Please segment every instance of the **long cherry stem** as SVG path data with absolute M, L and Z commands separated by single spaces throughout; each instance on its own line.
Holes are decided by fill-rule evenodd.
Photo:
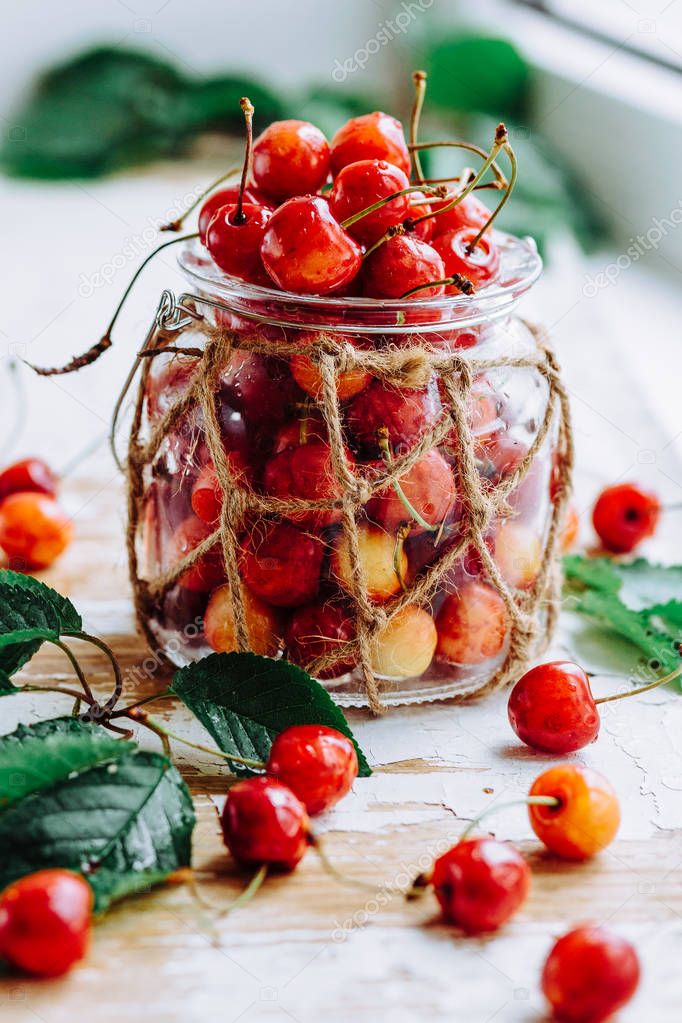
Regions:
M 544 806 L 557 807 L 561 804 L 561 800 L 553 796 L 529 796 L 522 799 L 509 801 L 504 803 L 494 804 L 485 810 L 470 822 L 460 836 L 459 841 L 465 840 L 484 818 L 497 811 L 521 805 L 530 806 Z
M 407 146 L 411 150 L 421 151 L 436 148 L 461 148 L 475 153 L 485 160 L 489 154 L 483 148 L 471 143 L 459 141 L 443 140 L 419 143 Z M 506 177 L 494 160 L 490 166 L 500 186 L 506 188 L 507 186 L 507 181 Z
M 68 633 L 66 635 L 88 642 L 100 649 L 107 657 L 111 664 L 115 681 L 114 690 L 111 696 L 104 706 L 107 711 L 113 711 L 123 691 L 123 681 L 120 666 L 114 653 L 106 642 L 96 637 L 84 632 Z
M 420 119 L 426 91 L 426 85 L 427 73 L 422 70 L 415 70 L 412 76 L 415 92 L 410 121 L 410 132 L 411 158 L 415 176 L 418 182 L 423 185 L 424 179 L 420 160 L 419 151 L 416 147 Z
M 147 727 L 162 738 L 174 740 L 199 751 L 258 770 L 264 770 L 266 766 L 264 762 L 227 753 L 187 739 L 173 732 L 156 719 L 150 717 L 146 711 L 140 707 L 127 708 L 126 714 L 130 719 Z
M 75 672 L 82 687 L 85 696 L 89 703 L 93 704 L 95 701 L 91 688 L 74 653 L 65 643 L 58 639 L 50 640 L 54 646 L 59 648 L 68 658 Z
M 464 294 L 470 296 L 475 294 L 475 288 L 472 282 L 465 275 L 455 274 L 449 277 L 433 281 L 425 282 L 421 284 L 417 285 L 403 293 L 400 297 L 402 299 L 408 298 L 420 291 L 439 286 L 455 286 Z
M 243 199 L 244 193 L 251 168 L 253 140 L 253 120 L 254 108 L 247 96 L 240 99 L 240 105 L 244 114 L 246 135 L 245 154 L 237 202 L 237 208 L 234 219 L 234 223 L 241 224 L 245 222 L 246 218 L 243 212 Z
M 679 667 L 665 676 L 649 684 L 626 692 L 613 694 L 609 696 L 598 698 L 594 700 L 595 704 L 602 704 L 643 694 L 653 690 L 669 682 L 682 675 L 682 664 Z
M 212 182 L 185 210 L 180 217 L 161 226 L 159 230 L 164 232 L 169 231 L 176 232 L 181 229 L 185 220 L 197 207 L 204 200 L 220 185 L 232 178 L 240 172 L 240 166 L 234 166 Z
M 508 186 L 502 198 L 493 212 L 487 221 L 479 231 L 473 240 L 467 245 L 467 253 L 471 254 L 480 241 L 484 233 L 488 231 L 508 201 L 516 183 L 518 170 L 516 157 L 514 151 L 507 141 L 503 148 L 509 159 L 511 167 L 511 173 Z
M 365 217 L 378 210 L 397 198 L 416 192 L 420 192 L 440 198 L 444 197 L 443 193 L 447 194 L 447 190 L 442 186 L 433 187 L 421 185 L 413 185 L 386 196 L 360 211 L 347 218 L 341 222 L 341 226 L 346 229 Z
M 413 519 L 424 529 L 430 532 L 436 532 L 440 527 L 427 522 L 414 507 L 405 494 L 398 480 L 392 480 L 391 484 L 400 501 L 412 519 Z M 390 467 L 392 460 L 388 431 L 386 427 L 380 427 L 377 433 L 378 443 L 384 462 Z

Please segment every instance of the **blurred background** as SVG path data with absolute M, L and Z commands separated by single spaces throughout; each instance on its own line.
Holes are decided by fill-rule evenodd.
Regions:
M 162 240 L 157 227 L 174 216 L 242 151 L 239 97 L 247 92 L 256 106 L 256 127 L 286 115 L 312 120 L 330 134 L 352 114 L 379 108 L 406 119 L 411 104 L 411 69 L 425 67 L 430 80 L 422 138 L 461 137 L 489 146 L 496 121 L 505 120 L 519 158 L 519 184 L 505 213 L 503 227 L 536 238 L 547 264 L 546 276 L 527 299 L 527 315 L 549 325 L 576 405 L 583 405 L 579 428 L 585 448 L 596 438 L 613 480 L 640 464 L 648 474 L 675 476 L 650 440 L 638 434 L 625 443 L 629 403 L 649 407 L 670 452 L 679 445 L 680 285 L 682 266 L 682 0 L 480 0 L 475 4 L 441 0 L 300 0 L 294 5 L 271 0 L 100 0 L 61 0 L 58 17 L 45 2 L 26 0 L 3 11 L 4 52 L 0 70 L 0 216 L 3 227 L 0 271 L 4 289 L 0 332 L 2 436 L 6 454 L 42 450 L 47 436 L 58 467 L 105 433 L 113 401 L 163 288 L 183 289 L 172 251 L 162 252 L 139 283 L 117 331 L 115 348 L 94 367 L 74 376 L 37 380 L 21 363 L 58 365 L 97 340 L 137 264 Z

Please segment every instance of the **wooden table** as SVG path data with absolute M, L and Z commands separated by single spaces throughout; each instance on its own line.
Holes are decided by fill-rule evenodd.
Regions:
M 544 1010 L 538 987 L 539 970 L 553 937 L 584 918 L 603 920 L 635 941 L 645 967 L 641 991 L 621 1020 L 679 1020 L 682 997 L 682 887 L 679 876 L 682 857 L 682 701 L 677 693 L 656 691 L 637 703 L 608 705 L 599 742 L 575 758 L 605 772 L 618 789 L 624 813 L 617 843 L 592 862 L 576 868 L 544 856 L 521 809 L 507 810 L 489 824 L 497 835 L 517 841 L 533 867 L 534 887 L 526 906 L 498 936 L 465 941 L 439 922 L 432 898 L 408 905 L 390 893 L 454 841 L 466 822 L 490 803 L 520 796 L 549 761 L 515 743 L 506 720 L 505 695 L 467 706 L 443 703 L 392 711 L 380 720 L 349 712 L 352 727 L 376 768 L 373 777 L 357 781 L 351 797 L 319 823 L 329 854 L 341 869 L 376 885 L 376 894 L 334 884 L 311 853 L 292 876 L 271 879 L 250 906 L 214 926 L 182 886 L 162 888 L 122 903 L 98 923 L 89 959 L 64 980 L 40 984 L 17 978 L 0 981 L 1 1023 L 114 1023 L 200 1023 L 285 1023 L 370 1023 L 540 1021 Z M 677 497 L 682 476 L 669 425 L 646 407 L 670 382 L 641 368 L 641 351 L 625 358 L 639 312 L 631 279 L 589 302 L 581 292 L 582 266 L 565 255 L 540 292 L 535 308 L 553 328 L 574 400 L 579 464 L 577 499 L 589 540 L 588 508 L 599 484 L 626 475 L 650 482 L 668 498 Z M 72 597 L 92 630 L 109 640 L 129 670 L 128 694 L 144 695 L 163 687 L 161 671 L 139 681 L 147 650 L 134 631 L 122 538 L 124 507 L 120 480 L 100 448 L 66 485 L 65 500 L 76 519 L 77 541 L 45 579 Z M 83 442 L 84 424 L 106 420 L 112 379 L 121 379 L 129 350 L 112 354 L 86 379 L 27 383 L 32 417 L 26 434 L 35 449 L 59 462 Z M 175 757 L 194 793 L 198 816 L 194 860 L 204 892 L 216 907 L 228 903 L 244 884 L 220 841 L 217 819 L 228 781 L 221 764 L 176 746 Z M 167 179 L 142 175 L 87 187 L 99 203 L 141 221 L 153 185 L 160 192 L 155 209 L 190 180 L 188 168 Z M 41 361 L 55 361 L 81 344 L 81 322 L 102 319 L 115 291 L 108 287 L 94 298 L 77 295 L 70 308 L 30 354 Z M 26 696 L 1 701 L 2 728 L 67 710 L 58 698 Z M 588 667 L 601 667 L 584 636 L 566 619 L 552 649 L 555 654 L 580 657 Z M 74 278 L 85 270 L 83 252 L 91 225 L 77 223 L 62 256 Z M 23 676 L 35 680 L 67 677 L 58 651 L 38 655 Z M 667 519 L 652 552 L 679 560 L 676 523 Z M 201 734 L 183 709 L 163 703 L 158 713 L 191 738 Z M 46 320 L 45 309 L 33 310 L 24 285 L 24 337 L 36 335 Z M 84 649 L 83 659 L 99 693 L 109 689 L 106 664 Z M 12 215 L 21 221 L 33 193 L 14 185 Z M 611 316 L 632 320 L 631 334 L 610 330 Z M 140 300 L 148 316 L 158 292 L 147 285 Z M 114 252 L 126 229 L 111 225 L 108 242 Z M 613 690 L 617 680 L 597 680 L 598 692 Z M 12 268 L 9 284 L 21 289 L 22 273 Z M 659 352 L 674 339 L 661 332 Z

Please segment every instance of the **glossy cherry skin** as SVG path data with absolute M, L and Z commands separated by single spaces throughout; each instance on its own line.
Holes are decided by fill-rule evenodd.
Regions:
M 630 1001 L 638 988 L 640 977 L 640 965 L 637 953 L 632 944 L 601 925 L 590 923 L 571 930 L 555 943 L 544 965 L 541 984 L 543 993 L 550 1004 L 553 1018 L 560 1023 L 603 1023 Z
M 246 451 L 249 446 L 249 439 L 255 434 L 263 434 L 270 439 L 273 430 L 289 418 L 295 405 L 303 398 L 290 374 L 287 361 L 242 349 L 232 352 L 227 366 L 222 374 L 218 396 L 218 407 L 222 410 L 223 438 L 228 447 Z M 234 416 L 234 411 L 242 416 L 248 430 L 244 431 L 241 422 Z M 235 428 L 226 434 L 226 426 Z
M 363 289 L 366 296 L 374 298 L 395 299 L 403 297 L 410 290 L 421 285 L 442 280 L 447 275 L 443 259 L 433 247 L 413 234 L 404 234 L 388 239 L 366 257 L 363 269 Z M 445 289 L 440 283 L 416 292 L 414 298 L 423 299 L 433 297 L 443 293 Z
M 357 529 L 358 549 L 365 578 L 367 597 L 371 602 L 382 603 L 401 591 L 401 581 L 406 579 L 408 571 L 408 558 L 403 546 L 395 535 L 372 523 L 360 522 Z M 335 540 L 330 562 L 331 571 L 335 579 L 347 593 L 354 593 L 354 582 L 348 540 L 342 531 Z
M 312 534 L 303 532 L 287 522 L 266 525 L 260 524 L 243 540 L 240 558 L 240 568 L 243 580 L 253 592 L 267 602 L 283 607 L 295 607 L 311 601 L 317 596 L 324 553 L 324 542 Z
M 431 213 L 433 207 L 423 192 L 415 191 L 408 195 L 409 206 L 408 213 L 408 219 L 414 221 L 423 216 Z M 429 242 L 435 233 L 434 226 L 434 218 L 429 217 L 414 226 L 413 233 L 420 239 Z
M 254 141 L 252 169 L 253 177 L 257 187 L 270 198 L 279 202 L 294 196 L 317 192 L 326 181 L 329 173 L 329 145 L 323 133 L 309 122 L 291 119 L 273 122 Z
M 44 460 L 38 458 L 27 458 L 11 464 L 0 473 L 0 501 L 4 500 L 9 495 L 20 491 L 42 493 L 52 497 L 56 496 L 58 488 L 58 480 L 56 475 Z
M 589 680 L 583 669 L 573 662 L 557 661 L 539 665 L 531 669 L 520 678 L 512 690 L 508 704 L 509 721 L 516 735 L 527 745 L 543 753 L 564 754 L 578 750 L 595 741 L 599 733 L 600 721 L 598 709 L 591 691 Z
M 431 219 L 434 236 L 439 236 L 451 231 L 457 231 L 463 228 L 473 228 L 477 231 L 486 224 L 492 214 L 489 208 L 471 193 L 456 205 L 447 210 L 443 208 L 452 200 L 446 199 L 442 201 L 432 201 L 432 210 L 437 211 L 444 210 Z
M 210 525 L 217 525 L 221 511 L 223 499 L 223 494 L 213 463 L 209 463 L 201 470 L 192 490 L 191 503 L 193 512 L 204 522 Z M 250 468 L 244 455 L 240 451 L 236 450 L 226 453 L 227 462 L 235 480 L 241 485 L 246 485 L 250 477 Z
M 273 657 L 280 647 L 281 626 L 279 612 L 274 608 L 260 599 L 243 585 L 241 592 L 246 621 L 249 649 L 256 654 Z M 205 640 L 214 651 L 227 653 L 239 650 L 229 585 L 225 584 L 219 587 L 212 592 L 203 616 Z
M 260 776 L 240 781 L 229 789 L 221 818 L 222 833 L 226 845 L 234 857 L 243 864 L 252 865 L 268 864 L 282 870 L 293 870 L 308 849 L 309 822 L 305 807 L 289 787 L 270 777 Z
M 335 729 L 322 725 L 294 725 L 278 735 L 272 745 L 266 768 L 267 773 L 287 785 L 304 804 L 309 815 L 313 816 L 322 813 L 337 803 L 349 792 L 358 773 L 358 758 L 352 741 Z
M 329 198 L 331 212 L 338 221 L 342 222 L 388 196 L 408 188 L 409 180 L 405 173 L 393 165 L 381 160 L 363 160 L 345 166 L 336 177 Z M 409 215 L 409 193 L 396 198 L 348 227 L 348 232 L 361 243 L 368 247 L 384 235 L 389 227 L 401 222 Z
M 153 421 L 158 419 L 176 402 L 189 386 L 193 375 L 200 363 L 199 359 L 191 356 L 175 355 L 169 358 L 163 355 L 154 360 L 154 364 L 146 382 L 145 389 L 148 416 Z
M 301 294 L 331 294 L 340 290 L 350 283 L 360 270 L 362 259 L 362 251 L 359 245 L 340 225 L 330 211 L 328 202 L 320 196 L 298 196 L 289 200 L 277 209 L 270 219 L 261 247 L 261 256 L 267 272 L 276 285 L 283 290 Z
M 48 568 L 69 545 L 73 537 L 73 523 L 53 498 L 43 493 L 29 491 L 12 493 L 0 503 L 0 546 L 6 555 L 11 569 L 18 571 Z
M 593 511 L 593 524 L 604 548 L 612 553 L 628 553 L 634 550 L 640 542 L 654 535 L 660 516 L 661 506 L 656 494 L 646 491 L 634 484 L 626 483 L 606 488 L 600 495 L 595 504 Z
M 355 657 L 347 652 L 320 669 L 313 665 L 319 658 L 337 654 L 340 647 L 354 639 L 356 633 L 355 620 L 348 606 L 343 601 L 326 599 L 313 602 L 297 609 L 293 613 L 285 630 L 285 643 L 288 659 L 306 669 L 313 669 L 316 677 L 323 679 L 336 678 L 353 669 L 356 662 Z
M 302 411 L 299 417 L 284 424 L 276 433 L 272 447 L 272 454 L 276 455 L 285 450 L 315 441 L 328 443 L 328 430 L 320 412 L 316 407 Z
M 291 372 L 296 382 L 309 396 L 319 400 L 323 394 L 323 384 L 322 373 L 309 356 L 303 354 L 292 356 L 290 360 Z M 359 367 L 346 370 L 337 374 L 336 383 L 337 397 L 339 401 L 349 400 L 365 388 L 371 380 L 371 375 Z M 295 335 L 296 342 L 304 348 L 317 340 L 318 335 L 313 332 L 301 331 Z M 336 342 L 347 344 L 354 348 L 364 347 L 361 341 L 351 335 L 336 334 Z
M 376 674 L 382 677 L 391 679 L 417 677 L 423 674 L 431 664 L 437 641 L 437 634 L 433 618 L 426 610 L 414 604 L 407 604 L 402 607 L 376 636 L 372 644 L 372 667 Z
M 240 191 L 240 183 L 236 182 L 218 190 L 208 197 L 201 207 L 198 219 L 198 230 L 201 243 L 206 245 L 206 234 L 211 220 L 220 208 L 233 205 L 237 203 Z M 260 206 L 269 206 L 266 200 L 255 188 L 247 186 L 243 194 L 243 202 Z
M 451 518 L 457 503 L 456 485 L 452 470 L 437 449 L 432 448 L 411 468 L 399 478 L 399 485 L 407 500 L 424 521 L 433 526 L 438 526 Z M 426 531 L 425 527 L 411 516 L 391 483 L 368 503 L 366 507 L 368 516 L 389 532 L 395 532 L 402 523 L 411 523 L 411 535 L 415 536 Z
M 208 592 L 224 581 L 225 573 L 219 544 L 216 544 L 191 567 L 184 572 L 178 580 L 178 584 L 186 589 L 198 592 Z M 214 528 L 193 515 L 180 522 L 171 539 L 169 549 L 173 564 L 179 562 L 211 534 Z
M 446 596 L 436 616 L 436 625 L 438 633 L 437 657 L 450 663 L 471 665 L 483 663 L 501 652 L 508 632 L 508 616 L 503 599 L 493 587 L 474 579 L 460 585 L 455 592 Z
M 476 286 L 483 287 L 491 283 L 498 274 L 500 263 L 499 249 L 486 234 L 480 239 L 473 251 L 468 252 L 468 246 L 477 234 L 477 228 L 465 228 L 438 235 L 432 241 L 433 248 L 441 255 L 445 270 L 445 276 L 464 275 Z M 448 288 L 449 292 L 458 293 L 458 289 L 454 285 Z
M 410 159 L 402 126 L 398 120 L 380 111 L 374 111 L 351 119 L 336 132 L 331 141 L 330 152 L 331 171 L 336 176 L 346 165 L 363 160 L 384 160 L 400 169 L 409 177 L 410 169 Z
M 263 482 L 266 492 L 281 499 L 297 498 L 317 501 L 341 499 L 344 493 L 335 473 L 329 443 L 320 441 L 311 441 L 305 444 L 285 450 L 268 461 L 263 474 Z M 323 528 L 340 521 L 342 517 L 341 507 L 328 509 L 292 511 L 285 514 L 288 519 L 301 525 L 313 528 Z M 350 452 L 346 451 L 346 460 L 351 468 L 354 460 Z
M 349 430 L 356 442 L 367 452 L 376 456 L 381 454 L 378 439 L 380 429 L 384 427 L 388 430 L 388 438 L 393 456 L 397 457 L 410 451 L 426 430 L 434 426 L 441 413 L 441 405 L 437 390 L 430 387 L 422 388 L 397 388 L 376 379 L 349 404 L 346 420 Z
M 206 235 L 206 246 L 214 262 L 228 274 L 249 282 L 264 285 L 269 283 L 261 258 L 261 247 L 264 235 L 272 214 L 271 210 L 267 207 L 244 203 L 240 219 L 238 205 L 219 208 L 209 223 Z
M 515 913 L 525 900 L 529 891 L 531 874 L 528 864 L 512 845 L 487 837 L 481 837 L 462 840 L 435 861 L 431 880 L 445 920 L 472 935 L 496 931 Z
M 63 869 L 46 869 L 23 877 L 8 886 L 0 896 L 0 957 L 28 973 L 44 977 L 58 977 L 69 971 L 73 965 L 85 956 L 89 944 L 93 899 L 92 889 L 81 876 Z
M 590 858 L 609 845 L 614 839 L 620 824 L 620 809 L 616 793 L 607 779 L 597 772 L 577 764 L 567 763 L 550 768 L 535 779 L 529 792 L 529 796 L 552 796 L 559 800 L 559 806 L 529 805 L 528 810 L 531 825 L 537 836 L 549 850 L 564 859 L 578 861 Z

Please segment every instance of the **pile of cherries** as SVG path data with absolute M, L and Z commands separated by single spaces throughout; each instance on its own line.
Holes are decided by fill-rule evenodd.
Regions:
M 27 458 L 10 465 L 0 472 L 0 548 L 6 558 L 4 567 L 23 572 L 48 568 L 70 543 L 73 535 L 73 525 L 56 500 L 59 486 L 58 477 L 41 458 Z

